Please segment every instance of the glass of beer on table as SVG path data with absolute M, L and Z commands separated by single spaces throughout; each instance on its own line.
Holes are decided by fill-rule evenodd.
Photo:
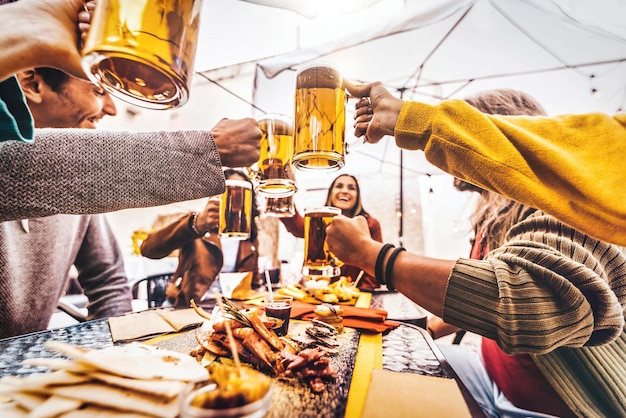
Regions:
M 256 189 L 259 194 L 269 197 L 285 197 L 292 196 L 297 190 L 294 171 L 291 160 L 293 152 L 293 134 L 292 119 L 287 115 L 269 113 L 257 118 L 258 124 L 262 132 L 260 143 L 260 155 L 255 172 L 258 182 Z
M 331 278 L 340 274 L 340 268 L 343 263 L 336 258 L 329 250 L 326 241 L 326 226 L 332 222 L 334 216 L 341 214 L 341 209 L 329 206 L 322 207 L 305 210 L 304 221 L 304 257 L 302 273 L 306 276 L 321 276 Z
M 245 180 L 230 179 L 226 179 L 226 187 L 225 192 L 221 195 L 219 221 L 219 234 L 221 237 L 245 240 L 249 238 L 250 234 L 252 218 L 252 203 L 253 195 L 251 183 Z
M 188 100 L 190 83 L 193 72 L 201 13 L 202 0 L 173 0 L 169 1 L 153 0 L 98 0 L 91 20 L 90 27 L 83 51 L 82 65 L 90 79 L 100 85 L 112 95 L 135 105 L 152 109 L 166 109 L 180 107 Z
M 296 168 L 308 170 L 337 170 L 345 166 L 345 155 L 346 93 L 343 87 L 343 79 L 339 71 L 329 64 L 315 64 L 299 69 L 296 75 L 295 104 L 294 131 L 294 151 L 292 162 Z

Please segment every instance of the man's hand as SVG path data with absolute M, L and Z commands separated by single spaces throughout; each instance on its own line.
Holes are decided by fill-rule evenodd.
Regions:
M 52 1 L 38 1 L 32 3 L 31 8 L 36 19 L 36 27 L 30 29 L 34 33 L 38 33 L 45 39 L 42 44 L 47 46 L 41 53 L 45 60 L 52 60 L 41 64 L 55 67 L 73 76 L 83 79 L 87 78 L 82 68 L 80 50 L 83 44 L 78 35 L 80 31 L 86 34 L 80 37 L 86 36 L 89 27 L 80 26 L 80 22 L 91 20 L 91 14 L 85 10 L 85 2 L 81 0 L 56 0 Z M 95 2 L 90 2 L 92 10 L 95 6 Z
M 196 225 L 199 231 L 206 232 L 214 232 L 218 230 L 219 226 L 219 214 L 220 196 L 214 196 L 209 199 L 205 207 L 201 213 L 198 213 L 197 223 Z
M 246 118 L 237 120 L 225 119 L 220 121 L 211 131 L 215 139 L 215 142 L 223 165 L 229 167 L 249 167 L 258 160 L 260 153 L 260 141 L 262 134 L 255 119 L 251 118 Z

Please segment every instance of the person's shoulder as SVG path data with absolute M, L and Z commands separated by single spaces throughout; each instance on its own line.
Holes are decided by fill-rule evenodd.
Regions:
M 365 217 L 369 225 L 375 225 L 379 224 L 379 222 L 375 217 L 368 213 L 361 215 Z

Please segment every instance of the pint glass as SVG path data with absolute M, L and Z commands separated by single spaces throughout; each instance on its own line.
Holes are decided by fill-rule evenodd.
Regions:
M 297 190 L 291 159 L 293 152 L 293 132 L 291 118 L 285 115 L 275 114 L 267 114 L 258 118 L 258 125 L 262 132 L 262 137 L 260 141 L 260 157 L 257 165 L 258 183 L 257 192 L 268 197 L 284 197 L 293 195 Z
M 294 153 L 292 161 L 295 167 L 299 169 L 320 170 L 337 170 L 344 166 L 345 158 L 346 91 L 342 88 L 343 80 L 341 74 L 331 66 L 322 65 L 303 67 L 296 74 L 294 133 Z
M 334 216 L 338 215 L 342 212 L 339 208 L 326 206 L 305 211 L 304 222 L 304 252 L 303 275 L 333 277 L 339 275 L 341 263 L 329 250 L 326 241 L 326 226 L 330 224 Z
M 114 96 L 138 106 L 154 109 L 165 109 L 180 107 L 188 100 L 190 83 L 193 72 L 200 19 L 202 0 L 98 0 L 92 18 L 88 34 L 83 51 L 83 68 L 91 80 L 97 83 Z
M 243 180 L 227 179 L 225 192 L 221 195 L 219 221 L 219 235 L 224 238 L 229 238 L 245 240 L 249 238 L 252 219 L 252 201 L 253 197 L 251 184 L 247 181 Z

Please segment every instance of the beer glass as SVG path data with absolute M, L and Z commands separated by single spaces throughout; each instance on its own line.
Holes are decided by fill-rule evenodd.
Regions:
M 82 53 L 82 65 L 89 78 L 113 95 L 132 104 L 152 109 L 164 109 L 180 107 L 188 100 L 190 83 L 193 72 L 201 12 L 202 0 L 98 0 L 92 18 L 87 38 Z
M 295 206 L 292 195 L 287 197 L 266 197 L 265 202 L 264 213 L 269 216 L 278 217 L 293 217 L 295 214 Z
M 345 163 L 346 93 L 342 86 L 344 80 L 338 70 L 328 65 L 314 65 L 302 68 L 296 74 L 294 133 L 294 153 L 292 162 L 296 168 L 310 170 L 337 170 L 343 167 Z
M 319 208 L 309 209 L 305 211 L 304 222 L 304 259 L 302 272 L 304 275 L 315 276 L 333 277 L 340 275 L 340 267 L 343 263 L 337 259 L 329 250 L 326 241 L 326 226 L 332 222 L 333 217 L 340 214 L 341 210 L 335 207 L 325 206 Z
M 255 188 L 259 194 L 270 197 L 285 197 L 293 195 L 297 190 L 291 159 L 293 152 L 293 131 L 291 118 L 285 115 L 277 114 L 267 114 L 258 118 L 258 125 L 262 132 L 262 137 L 260 141 L 260 157 L 256 169 L 258 184 Z
M 246 180 L 226 179 L 226 187 L 225 192 L 221 195 L 219 221 L 219 235 L 224 238 L 230 238 L 242 240 L 246 240 L 250 237 L 250 233 L 252 218 L 252 202 L 253 196 L 251 184 Z

